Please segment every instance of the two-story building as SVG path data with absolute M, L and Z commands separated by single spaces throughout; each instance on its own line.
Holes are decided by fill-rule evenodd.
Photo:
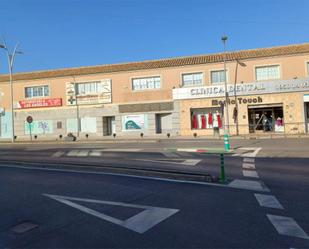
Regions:
M 303 44 L 222 53 L 139 62 L 94 66 L 13 74 L 13 110 L 16 140 L 29 140 L 30 134 L 37 139 L 51 138 L 60 139 L 70 133 L 76 134 L 82 138 L 101 138 L 115 134 L 119 136 L 138 136 L 142 133 L 146 136 L 162 136 L 167 134 L 184 136 L 221 134 L 224 126 L 223 107 L 228 106 L 230 134 L 268 133 L 289 134 L 309 132 L 309 43 Z M 0 75 L 0 134 L 1 138 L 10 138 L 12 133 L 9 75 Z M 224 77 L 226 77 L 228 92 L 228 105 L 225 105 L 225 96 Z M 223 69 L 223 57 L 226 56 L 226 76 Z M 30 116 L 34 119 L 30 125 L 25 119 Z

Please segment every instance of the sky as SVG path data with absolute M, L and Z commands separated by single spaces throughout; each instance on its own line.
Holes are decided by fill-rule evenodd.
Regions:
M 146 60 L 222 52 L 223 46 L 221 39 L 222 34 L 228 36 L 227 49 L 229 51 L 309 42 L 309 0 L 138 0 L 0 0 L 0 35 L 4 37 L 11 50 L 18 41 L 22 55 L 17 55 L 14 65 L 14 72 L 22 72 L 84 66 L 88 66 Z M 8 72 L 5 52 L 3 49 L 0 53 L 0 74 Z

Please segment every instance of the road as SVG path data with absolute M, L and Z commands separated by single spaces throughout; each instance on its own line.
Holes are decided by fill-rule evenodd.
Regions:
M 308 160 L 305 153 L 306 148 L 302 148 L 303 154 L 298 151 L 298 156 L 292 157 L 294 148 L 290 151 L 286 150 L 287 156 L 279 157 L 274 150 L 268 151 L 269 142 L 259 143 L 260 147 L 253 147 L 252 141 L 247 141 L 234 152 L 225 158 L 225 168 L 228 181 L 224 184 L 200 176 L 212 175 L 212 179 L 220 175 L 219 159 L 218 155 L 164 150 L 162 145 L 152 144 L 132 146 L 124 143 L 120 145 L 80 144 L 55 146 L 51 144 L 37 145 L 19 145 L 2 147 L 0 165 L 0 196 L 1 200 L 0 213 L 0 248 L 239 248 L 309 248 L 309 200 L 307 196 L 309 188 L 309 175 Z M 189 174 L 178 176 L 176 172 L 185 172 Z M 296 143 L 295 141 L 285 141 L 286 145 Z M 296 145 L 303 147 L 307 140 Z M 191 144 L 182 142 L 184 148 Z M 211 147 L 218 148 L 215 142 Z M 136 169 L 145 171 L 136 173 Z M 133 173 L 129 168 L 136 168 Z

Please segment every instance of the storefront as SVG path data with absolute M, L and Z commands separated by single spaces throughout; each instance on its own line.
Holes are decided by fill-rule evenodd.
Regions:
M 284 133 L 293 134 L 301 134 L 309 131 L 309 93 L 309 78 L 305 79 L 301 79 L 267 82 L 259 82 L 243 84 L 238 84 L 235 90 L 233 85 L 228 85 L 228 96 L 229 128 L 232 135 L 238 134 L 263 133 L 269 133 L 280 134 Z M 173 89 L 173 99 L 180 104 L 180 131 L 182 135 L 191 135 L 196 132 L 199 135 L 212 135 L 218 133 L 223 134 L 224 123 L 223 108 L 225 108 L 225 98 L 224 85 L 218 85 L 214 86 L 185 88 Z

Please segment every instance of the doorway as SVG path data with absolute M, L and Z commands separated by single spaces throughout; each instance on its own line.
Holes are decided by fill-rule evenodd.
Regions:
M 161 134 L 167 132 L 167 133 L 172 131 L 172 114 L 170 113 L 159 113 L 155 114 L 155 128 L 156 134 Z
M 103 117 L 103 136 L 110 136 L 114 134 L 115 132 L 116 134 L 116 129 L 115 116 L 109 116 L 107 117 Z
M 276 107 L 266 107 L 262 108 L 248 107 L 249 131 L 250 133 L 263 132 L 284 132 L 283 113 L 283 108 L 282 106 L 278 106 Z

